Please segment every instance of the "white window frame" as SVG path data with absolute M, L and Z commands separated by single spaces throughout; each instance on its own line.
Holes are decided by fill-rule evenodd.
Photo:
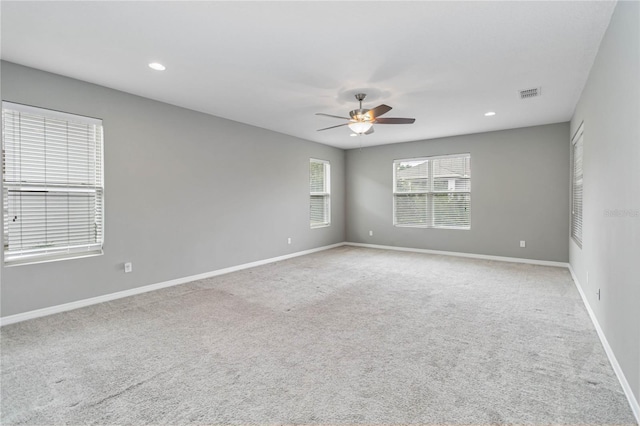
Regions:
M 435 191 L 434 186 L 433 168 L 431 165 L 431 161 L 448 158 L 468 158 L 471 162 L 471 157 L 470 153 L 455 154 L 399 159 L 394 160 L 392 165 L 393 181 L 393 194 L 392 198 L 393 218 L 393 225 L 397 227 L 424 228 L 461 230 L 471 230 L 471 173 L 469 176 L 469 191 Z M 469 226 L 444 226 L 436 225 L 435 221 L 434 206 L 434 194 L 446 194 L 469 194 Z M 428 174 L 427 178 L 428 184 L 428 188 L 423 191 L 401 192 L 397 191 L 397 164 L 404 162 L 412 162 L 414 161 L 428 161 Z M 409 195 L 425 195 L 427 204 L 426 209 L 426 218 L 427 222 L 423 225 L 411 224 L 399 224 L 397 219 L 396 204 L 396 198 Z
M 571 222 L 570 227 L 571 237 L 578 246 L 582 249 L 583 241 L 583 223 L 584 199 L 584 123 L 581 123 L 571 142 Z
M 102 120 L 68 113 L 10 102 L 2 101 L 2 147 L 3 245 L 2 255 L 5 266 L 22 265 L 98 255 L 103 254 L 104 232 L 104 143 Z M 44 205 L 44 229 L 32 228 L 28 228 L 29 232 L 37 232 L 31 242 L 25 241 L 22 235 L 25 231 L 22 224 L 12 231 L 10 221 L 18 218 L 14 213 L 23 214 L 42 210 Z M 95 220 L 91 237 L 83 241 L 70 231 L 79 222 L 70 222 L 80 216 L 72 218 L 69 212 L 83 205 L 88 206 L 91 217 Z M 24 210 L 24 206 L 10 203 L 11 193 L 16 195 L 16 199 L 27 200 L 40 194 L 45 194 L 44 204 L 40 206 L 38 198 L 32 199 L 36 210 Z M 33 138 L 44 138 L 44 157 L 29 155 L 30 151 L 23 151 L 22 144 L 28 140 L 31 148 L 38 145 Z M 29 117 L 30 124 L 42 118 L 43 130 L 41 134 L 37 128 L 30 139 L 24 139 L 22 132 L 28 128 L 22 117 Z M 93 156 L 70 163 L 71 153 L 74 148 L 84 149 L 81 143 L 86 140 L 87 153 L 93 152 Z M 54 236 L 48 229 L 51 220 L 58 224 L 66 217 L 66 230 L 58 225 Z M 66 183 L 56 179 L 47 178 L 47 172 L 60 174 L 63 169 L 66 174 Z M 58 156 L 65 152 L 66 160 L 48 163 L 47 154 Z M 52 120 L 56 122 L 57 135 L 53 140 L 47 135 L 47 130 L 51 131 Z M 88 137 L 70 137 L 71 132 L 86 129 Z M 71 164 L 86 167 L 91 178 L 84 179 L 84 169 L 69 168 Z M 9 134 L 5 120 L 13 120 L 10 127 L 19 134 Z M 52 218 L 49 202 L 62 203 L 53 205 L 58 209 Z M 67 133 L 61 136 L 59 130 L 63 124 Z M 44 245 L 37 246 L 34 240 L 45 241 Z M 36 178 L 33 170 L 37 170 L 43 178 Z M 66 199 L 57 198 L 57 194 L 66 194 Z M 54 164 L 55 169 L 48 168 L 46 164 Z M 25 177 L 20 170 L 29 170 Z M 81 204 L 73 204 L 73 199 L 78 200 Z M 66 208 L 59 210 L 66 200 Z M 76 145 L 71 149 L 70 140 Z M 78 170 L 82 170 L 82 175 L 77 175 Z
M 311 169 L 309 174 L 310 184 L 310 196 L 309 200 L 310 204 L 310 228 L 321 228 L 330 226 L 331 222 L 331 199 L 330 195 L 331 191 L 330 162 L 326 160 L 322 160 L 313 158 L 310 158 L 309 165 L 311 168 L 311 164 L 316 163 L 323 165 L 324 179 L 324 186 L 323 191 L 311 191 Z M 311 216 L 312 198 L 322 196 L 324 200 L 324 220 L 321 222 L 313 222 Z

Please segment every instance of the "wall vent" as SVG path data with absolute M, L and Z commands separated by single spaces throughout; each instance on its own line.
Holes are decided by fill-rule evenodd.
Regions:
M 537 88 L 532 88 L 519 91 L 520 97 L 522 99 L 528 99 L 534 97 L 540 96 L 541 94 L 541 87 L 535 87 Z

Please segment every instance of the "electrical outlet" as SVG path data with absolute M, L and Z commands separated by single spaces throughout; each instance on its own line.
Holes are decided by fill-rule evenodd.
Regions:
M 526 243 L 525 240 L 521 240 L 520 242 L 520 246 L 521 248 L 525 248 L 526 247 Z
M 124 263 L 124 271 L 125 273 L 129 273 L 132 272 L 132 264 L 131 262 L 128 262 Z
M 371 229 L 369 232 L 369 236 L 373 236 L 373 232 Z
M 290 236 L 287 240 L 287 244 L 290 244 L 288 245 L 292 244 L 292 239 Z

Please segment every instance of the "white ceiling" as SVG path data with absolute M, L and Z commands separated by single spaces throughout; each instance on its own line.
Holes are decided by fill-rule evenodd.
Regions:
M 524 2 L 217 2 L 195 1 L 159 2 L 1 2 L 2 59 L 10 61 L 340 148 L 384 144 L 566 121 L 571 117 L 615 5 L 614 1 Z M 375 125 L 375 134 L 352 138 L 346 127 L 317 132 L 321 128 L 342 123 L 337 119 L 315 116 L 316 111 L 344 116 L 358 105 L 352 95 L 362 91 L 369 95 L 363 106 L 369 109 L 383 102 L 394 108 L 384 117 L 415 117 L 414 125 Z M 542 97 L 520 100 L 518 90 L 542 86 Z M 146 65 L 157 60 L 168 67 L 164 72 L 151 71 Z M 483 117 L 486 111 L 496 111 L 495 117 Z

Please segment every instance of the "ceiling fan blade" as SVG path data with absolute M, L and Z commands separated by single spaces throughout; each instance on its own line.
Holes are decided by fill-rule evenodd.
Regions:
M 372 126 L 369 130 L 364 133 L 366 135 L 368 135 L 374 133 L 374 127 Z
M 344 119 L 348 120 L 350 118 L 346 117 L 343 117 L 329 114 L 321 113 L 317 113 L 314 115 L 325 116 L 335 118 Z
M 393 108 L 387 105 L 383 104 L 382 104 L 370 110 L 366 113 L 370 118 L 372 120 L 386 113 L 392 109 Z
M 378 118 L 374 121 L 379 124 L 411 124 L 415 122 L 415 118 Z
M 316 130 L 318 131 L 321 131 L 330 129 L 339 127 L 348 125 L 350 123 L 346 123 L 342 124 L 333 126 L 320 129 Z

